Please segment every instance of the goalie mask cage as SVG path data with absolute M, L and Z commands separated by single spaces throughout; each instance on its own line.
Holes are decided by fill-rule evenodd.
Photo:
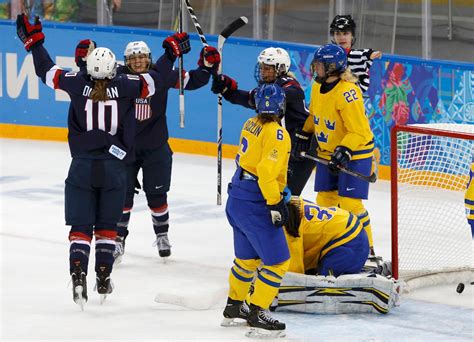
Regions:
M 393 126 L 391 133 L 391 194 L 392 228 L 392 260 L 393 276 L 406 282 L 408 290 L 434 284 L 451 283 L 473 281 L 473 243 L 470 226 L 467 221 L 464 200 L 471 165 L 474 161 L 474 126 L 453 124 L 429 124 L 412 126 Z

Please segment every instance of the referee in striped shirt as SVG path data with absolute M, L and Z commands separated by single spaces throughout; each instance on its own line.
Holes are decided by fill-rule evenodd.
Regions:
M 374 59 L 381 58 L 382 54 L 380 51 L 375 51 L 371 49 L 352 49 L 356 39 L 355 36 L 355 30 L 356 26 L 355 22 L 350 15 L 336 15 L 330 25 L 330 33 L 332 37 L 332 42 L 339 45 L 346 50 L 348 58 L 348 66 L 353 74 L 359 79 L 358 84 L 364 94 L 368 90 L 370 83 L 369 70 L 372 65 Z

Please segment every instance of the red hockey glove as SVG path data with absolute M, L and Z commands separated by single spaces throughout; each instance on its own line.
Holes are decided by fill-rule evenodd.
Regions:
M 76 64 L 78 67 L 82 67 L 86 66 L 86 63 L 87 57 L 96 47 L 96 42 L 92 40 L 88 39 L 84 39 L 86 40 L 81 40 L 76 47 L 75 54 L 75 60 Z
M 185 32 L 181 33 L 176 33 L 168 37 L 163 41 L 162 46 L 170 56 L 174 58 L 179 57 L 187 53 L 191 50 L 189 38 L 188 34 Z
M 198 65 L 201 67 L 205 68 L 211 72 L 212 74 L 216 73 L 220 63 L 221 59 L 220 55 L 216 48 L 215 48 L 211 46 L 204 46 L 200 53 L 200 57 L 198 61 Z
M 45 36 L 42 30 L 42 25 L 40 20 L 38 16 L 35 17 L 35 20 L 33 25 L 29 23 L 28 17 L 24 14 L 19 14 L 16 21 L 17 27 L 17 34 L 20 39 L 23 43 L 25 48 L 28 52 L 33 48 L 38 45 L 44 43 Z
M 223 74 L 212 77 L 214 78 L 212 83 L 211 90 L 211 91 L 216 94 L 222 93 L 220 94 L 222 94 L 228 91 L 229 90 L 234 91 L 238 89 L 238 85 L 236 81 L 233 79 Z

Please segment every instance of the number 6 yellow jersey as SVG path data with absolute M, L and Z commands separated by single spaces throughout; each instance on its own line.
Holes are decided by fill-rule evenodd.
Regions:
M 288 132 L 278 122 L 269 122 L 262 124 L 256 116 L 247 120 L 244 125 L 241 133 L 239 150 L 236 158 L 236 162 L 241 168 L 258 177 L 258 185 L 268 205 L 273 205 L 278 203 L 281 199 L 281 194 L 287 183 L 287 175 L 288 163 L 291 147 L 291 142 Z

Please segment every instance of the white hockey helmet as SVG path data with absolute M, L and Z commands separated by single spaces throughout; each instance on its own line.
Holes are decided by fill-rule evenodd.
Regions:
M 257 60 L 259 64 L 263 63 L 267 65 L 271 65 L 274 66 L 277 73 L 279 75 L 288 73 L 291 64 L 291 60 L 289 55 L 287 51 L 282 48 L 278 48 L 270 47 L 271 48 L 264 49 L 259 55 Z
M 92 78 L 97 79 L 111 79 L 115 77 L 117 65 L 116 64 L 116 57 L 110 49 L 104 47 L 100 47 L 95 49 L 91 52 L 87 58 L 87 72 Z
M 151 51 L 147 44 L 143 41 L 133 41 L 128 43 L 125 49 L 124 54 L 125 59 L 132 55 L 140 54 L 144 54 L 148 55 L 151 60 Z

